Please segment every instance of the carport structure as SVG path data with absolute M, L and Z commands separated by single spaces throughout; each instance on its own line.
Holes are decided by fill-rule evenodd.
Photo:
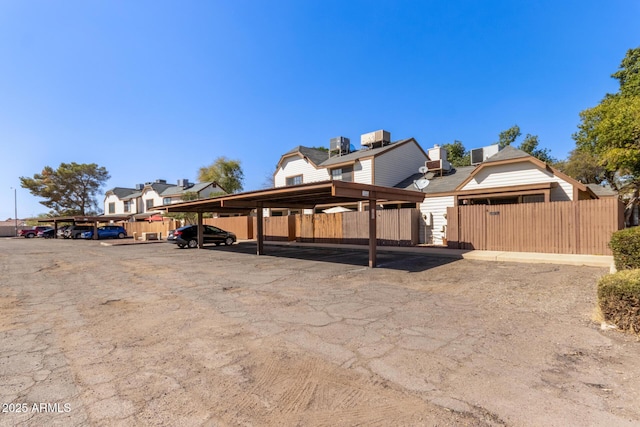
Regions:
M 75 216 L 63 216 L 39 219 L 38 223 L 53 223 L 54 233 L 54 238 L 57 238 L 58 228 L 58 224 L 62 223 L 66 224 L 70 223 L 74 225 L 79 224 L 90 224 L 93 228 L 93 239 L 98 240 L 97 228 L 100 223 L 106 223 L 122 221 L 127 221 L 130 217 L 130 215 L 124 216 L 113 215 L 91 216 Z
M 419 203 L 424 200 L 424 196 L 421 192 L 358 183 L 338 181 L 323 181 L 314 183 L 263 190 L 223 196 L 210 199 L 200 200 L 156 207 L 153 208 L 169 212 L 194 212 L 198 214 L 198 245 L 201 249 L 203 242 L 203 229 L 202 225 L 203 213 L 207 212 L 216 213 L 236 213 L 249 214 L 252 210 L 256 210 L 257 218 L 257 255 L 264 254 L 263 208 L 313 209 L 317 205 L 337 205 L 356 202 L 367 201 L 369 206 L 369 267 L 376 267 L 376 210 L 378 202 Z

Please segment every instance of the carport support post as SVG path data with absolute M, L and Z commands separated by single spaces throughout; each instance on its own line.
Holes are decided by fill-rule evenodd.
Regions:
M 201 249 L 203 248 L 203 237 L 204 233 L 203 220 L 203 214 L 200 210 L 197 213 L 197 230 L 198 248 Z
M 98 230 L 98 221 L 95 221 L 93 224 L 93 232 L 92 239 L 94 240 L 98 240 L 98 237 L 99 239 L 97 228 Z
M 369 268 L 376 268 L 377 236 L 376 232 L 377 226 L 377 222 L 376 199 L 369 199 Z
M 263 203 L 258 203 L 256 208 L 257 220 L 256 225 L 257 231 L 256 229 L 257 239 L 257 255 L 262 255 L 264 252 L 264 238 L 263 215 Z

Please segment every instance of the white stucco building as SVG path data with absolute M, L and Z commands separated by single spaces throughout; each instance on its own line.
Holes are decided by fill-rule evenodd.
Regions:
M 226 194 L 226 191 L 215 182 L 191 183 L 186 179 L 178 180 L 177 184 L 169 184 L 164 180 L 159 179 L 155 181 L 142 184 L 138 184 L 133 188 L 116 187 L 105 192 L 104 211 L 105 215 L 131 215 L 135 219 L 143 219 L 161 212 L 153 209 L 154 207 L 176 203 L 183 201 L 186 193 L 190 193 L 191 197 L 202 199 L 218 194 Z

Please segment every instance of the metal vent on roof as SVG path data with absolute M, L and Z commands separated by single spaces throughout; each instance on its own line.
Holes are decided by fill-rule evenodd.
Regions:
M 500 148 L 498 144 L 494 144 L 489 146 L 484 147 L 470 150 L 471 165 L 476 165 L 481 163 L 500 151 Z
M 475 149 L 472 149 L 470 152 L 471 161 L 471 165 L 476 165 L 482 163 L 484 159 L 483 150 L 483 148 L 479 148 Z
M 377 131 L 371 132 L 361 135 L 361 146 L 367 146 L 370 148 L 382 146 L 390 144 L 391 139 L 390 136 L 390 132 L 383 130 L 379 130 Z
M 351 153 L 351 148 L 350 139 L 343 136 L 338 136 L 330 139 L 330 154 L 335 154 L 339 155 Z

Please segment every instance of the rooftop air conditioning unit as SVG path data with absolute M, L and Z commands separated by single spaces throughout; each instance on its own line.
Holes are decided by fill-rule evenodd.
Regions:
M 476 165 L 482 163 L 490 157 L 499 152 L 500 150 L 499 144 L 495 144 L 488 146 L 470 150 L 471 164 Z
M 429 172 L 439 172 L 441 176 L 445 171 L 449 171 L 451 168 L 451 164 L 447 160 L 441 159 L 435 160 L 429 160 L 424 163 L 426 167 Z
M 378 146 L 382 146 L 390 144 L 390 132 L 383 130 L 379 130 L 377 131 L 371 132 L 361 135 L 361 145 L 370 147 Z
M 471 165 L 477 165 L 483 162 L 484 160 L 483 152 L 483 148 L 476 148 L 478 149 L 474 149 L 470 150 Z
M 144 189 L 144 184 L 143 184 L 139 183 L 141 184 L 136 184 L 135 187 L 136 190 L 140 191 Z
M 447 162 L 447 150 L 439 145 L 435 144 L 434 147 L 429 149 L 427 154 L 430 160 L 437 160 L 442 159 Z
M 442 169 L 442 160 L 439 159 L 437 160 L 426 161 L 425 166 L 426 166 L 428 171 L 438 170 Z
M 342 136 L 338 136 L 340 137 L 330 138 L 330 152 L 346 153 L 350 153 L 350 139 Z

